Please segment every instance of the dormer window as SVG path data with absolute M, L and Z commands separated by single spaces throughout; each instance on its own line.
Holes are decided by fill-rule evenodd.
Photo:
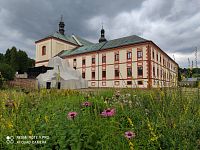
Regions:
M 42 55 L 46 55 L 46 46 L 42 46 Z

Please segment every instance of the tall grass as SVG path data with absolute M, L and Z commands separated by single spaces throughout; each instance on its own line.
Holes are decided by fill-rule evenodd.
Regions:
M 43 90 L 39 92 L 25 93 L 21 91 L 11 90 L 0 91 L 0 116 L 1 138 L 0 143 L 1 149 L 71 149 L 76 150 L 81 149 L 113 149 L 165 149 L 200 149 L 200 101 L 195 94 L 187 95 L 182 89 L 148 90 L 144 91 L 140 90 L 132 90 L 124 89 L 119 91 L 111 90 L 102 91 L 95 94 L 91 93 L 90 94 L 67 90 Z M 17 144 L 17 136 L 49 136 L 49 139 L 46 139 L 46 144 Z M 100 115 L 103 110 L 108 108 L 112 108 L 116 111 L 114 115 L 110 117 L 104 117 Z M 136 136 L 130 139 L 125 137 L 125 131 L 130 131 L 134 132 Z M 66 115 L 70 112 L 78 112 L 77 116 L 73 119 L 69 119 Z M 7 136 L 14 136 L 14 144 L 6 144 Z M 88 107 L 81 106 L 84 101 L 90 101 L 92 105 Z M 15 104 L 12 106 L 5 106 L 9 99 Z

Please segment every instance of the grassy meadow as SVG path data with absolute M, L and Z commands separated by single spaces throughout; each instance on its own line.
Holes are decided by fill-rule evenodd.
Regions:
M 53 149 L 68 150 L 131 150 L 135 149 L 142 150 L 150 149 L 154 150 L 161 149 L 176 149 L 191 150 L 200 149 L 200 100 L 196 90 L 189 92 L 179 88 L 177 89 L 163 89 L 145 90 L 115 89 L 110 89 L 93 92 L 89 92 L 66 90 L 44 90 L 31 92 L 19 90 L 0 90 L 0 149 L 11 150 L 19 149 L 28 150 L 42 149 L 43 150 Z M 35 143 L 38 142 L 44 141 L 44 143 Z

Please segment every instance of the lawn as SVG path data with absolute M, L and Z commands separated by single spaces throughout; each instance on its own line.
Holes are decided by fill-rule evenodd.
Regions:
M 120 89 L 119 91 L 115 89 L 110 89 L 93 92 L 85 92 L 66 90 L 51 90 L 31 91 L 33 92 L 18 90 L 0 90 L 0 128 L 1 132 L 0 139 L 0 149 L 12 150 L 17 149 L 29 150 L 42 149 L 80 150 L 99 149 L 103 150 L 144 149 L 192 149 L 190 150 L 200 149 L 200 100 L 195 89 L 192 94 L 188 94 L 179 88 L 177 89 L 168 89 L 140 90 Z

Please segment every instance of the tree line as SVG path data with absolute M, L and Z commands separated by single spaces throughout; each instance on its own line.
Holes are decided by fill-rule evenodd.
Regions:
M 195 78 L 200 77 L 200 68 L 179 68 L 179 81 L 180 81 L 184 78 Z
M 34 66 L 35 64 L 35 60 L 28 57 L 27 53 L 24 51 L 19 49 L 18 51 L 17 48 L 13 46 L 11 49 L 7 49 L 5 54 L 0 53 L 0 72 L 2 77 L 7 80 L 11 80 L 13 79 L 16 72 L 18 72 L 20 74 L 26 72 L 28 69 L 29 68 Z

